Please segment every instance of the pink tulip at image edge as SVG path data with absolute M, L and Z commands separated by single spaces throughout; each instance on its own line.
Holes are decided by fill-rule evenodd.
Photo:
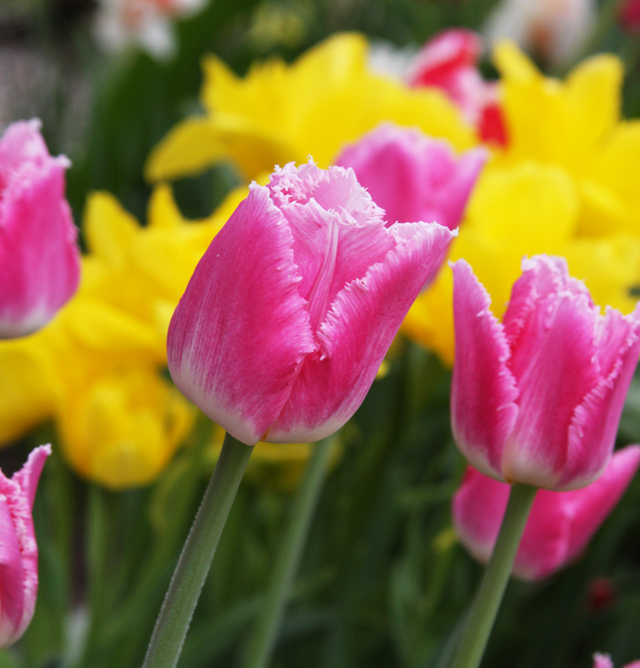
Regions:
M 600 654 L 594 654 L 594 661 L 593 668 L 614 668 L 614 664 L 608 655 Z M 640 668 L 640 660 L 623 666 L 623 668 Z
M 618 502 L 634 476 L 640 464 L 640 446 L 630 446 L 614 453 L 604 473 L 596 481 L 581 489 L 564 492 L 541 490 L 536 495 L 514 563 L 513 574 L 517 578 L 530 581 L 543 579 L 576 559 Z M 453 523 L 461 542 L 475 558 L 486 564 L 493 551 L 505 511 L 510 489 L 509 485 L 490 478 L 469 467 L 452 502 Z
M 387 223 L 414 221 L 436 222 L 453 230 L 459 226 L 469 198 L 481 171 L 488 157 L 488 153 L 483 147 L 468 151 L 457 157 L 447 142 L 426 136 L 417 129 L 403 128 L 385 122 L 357 142 L 346 147 L 335 162 L 338 166 L 353 168 L 359 183 L 369 192 L 374 201 L 385 211 Z
M 50 156 L 40 133 L 38 121 L 20 121 L 9 126 L 0 140 L 0 338 L 14 338 L 32 333 L 48 322 L 77 289 L 80 269 L 80 256 L 76 241 L 76 231 L 69 206 L 65 199 L 65 171 L 69 164 L 67 158 Z
M 491 478 L 512 483 L 522 483 L 553 490 L 568 490 L 586 486 L 603 472 L 611 456 L 622 410 L 640 351 L 640 306 L 631 314 L 625 316 L 608 306 L 603 316 L 582 282 L 569 276 L 565 258 L 542 255 L 523 260 L 523 273 L 515 283 L 502 323 L 490 311 L 490 297 L 464 259 L 453 264 L 454 290 L 455 356 L 451 392 L 451 415 L 453 435 L 457 445 L 472 466 Z
M 384 212 L 358 183 L 353 170 L 334 166 L 322 171 L 311 162 L 298 168 L 292 163 L 274 171 L 267 186 L 252 184 L 248 195 L 214 239 L 196 269 L 172 319 L 168 336 L 168 365 L 176 386 L 214 421 L 243 443 L 252 445 L 261 440 L 276 442 L 312 442 L 336 432 L 353 414 L 363 400 L 406 313 L 424 285 L 440 267 L 455 232 L 435 223 L 405 222 L 387 226 Z
M 9 479 L 0 471 L 0 608 L 2 615 L 0 621 L 0 647 L 6 647 L 20 638 L 29 624 L 34 613 L 38 584 L 38 551 L 31 512 L 40 475 L 46 459 L 52 453 L 49 444 L 33 450 L 23 468 Z

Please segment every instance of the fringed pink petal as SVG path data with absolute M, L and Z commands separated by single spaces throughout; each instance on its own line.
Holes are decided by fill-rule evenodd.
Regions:
M 33 505 L 37 487 L 41 473 L 47 458 L 51 455 L 51 446 L 48 444 L 36 448 L 31 452 L 25 464 L 22 469 L 13 475 L 12 480 L 19 484 L 28 501 L 30 509 Z
M 590 306 L 595 308 L 585 284 L 569 275 L 567 262 L 563 257 L 540 255 L 522 261 L 522 274 L 513 285 L 510 301 L 504 315 L 503 324 L 511 347 L 514 348 L 519 345 L 520 336 L 526 331 L 529 319 L 539 308 L 538 304 L 544 300 L 566 294 L 573 295 L 584 295 Z
M 489 476 L 502 479 L 501 462 L 504 447 L 518 414 L 518 391 L 509 367 L 510 350 L 502 327 L 490 310 L 490 296 L 474 275 L 470 266 L 465 260 L 460 260 L 453 265 L 454 279 L 454 308 L 456 357 L 453 370 L 451 397 L 451 416 L 453 433 L 458 446 L 471 464 Z
M 596 349 L 600 316 L 583 284 L 569 277 L 564 259 L 539 256 L 523 263 L 524 272 L 514 285 L 512 296 L 504 321 L 512 352 L 510 366 L 519 390 L 519 414 L 504 452 L 502 470 L 506 480 L 522 482 L 549 489 L 557 488 L 568 456 L 568 431 L 576 408 L 587 394 L 597 386 L 600 380 Z
M 304 357 L 316 349 L 305 301 L 299 294 L 300 273 L 295 263 L 293 250 L 294 240 L 289 224 L 272 202 L 267 188 L 252 184 L 249 194 L 215 238 L 198 265 L 172 319 L 168 336 L 168 364 L 177 387 L 210 417 L 242 442 L 252 445 L 259 441 L 282 410 Z
M 554 489 L 562 477 L 568 454 L 568 432 L 576 407 L 599 380 L 595 361 L 594 336 L 597 315 L 587 308 L 584 297 L 570 295 L 560 299 L 552 299 L 540 305 L 529 320 L 526 331 L 521 335 L 519 346 L 514 350 L 511 367 L 520 393 L 518 398 L 519 414 L 505 448 L 502 465 L 503 474 L 508 481 L 518 481 L 549 489 Z
M 0 627 L 0 647 L 5 647 L 13 642 L 18 636 L 18 630 L 22 622 L 25 609 L 25 595 L 22 554 L 10 505 L 16 497 L 18 486 L 2 476 L 0 480 Z M 32 526 L 30 530 L 21 522 L 21 529 L 28 531 L 28 539 L 33 536 Z
M 26 162 L 31 164 L 35 163 L 41 165 L 50 158 L 46 145 L 40 133 L 41 124 L 39 120 L 28 121 L 18 121 L 9 126 L 0 140 L 0 192 L 14 176 L 17 170 Z
M 373 381 L 386 352 L 409 308 L 425 281 L 439 268 L 454 233 L 441 226 L 417 223 L 392 226 L 388 231 L 395 238 L 395 247 L 386 254 L 382 261 L 370 267 L 363 278 L 352 281 L 339 292 L 317 334 L 321 349 L 307 358 L 281 414 L 268 433 L 266 440 L 278 442 L 292 442 L 302 440 L 317 440 L 337 430 L 351 417 L 362 401 Z
M 559 487 L 566 488 L 577 488 L 591 482 L 605 467 L 613 448 L 625 399 L 640 353 L 640 307 L 631 315 L 625 316 L 608 307 L 605 316 L 601 321 L 601 337 L 598 343 L 596 360 L 600 370 L 600 382 L 584 398 L 575 411 L 569 431 L 569 440 L 567 461 Z

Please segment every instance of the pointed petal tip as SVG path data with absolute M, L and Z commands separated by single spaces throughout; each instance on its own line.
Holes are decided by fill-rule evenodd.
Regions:
M 35 496 L 39 479 L 46 460 L 52 454 L 52 449 L 50 444 L 46 444 L 35 448 L 29 455 L 27 460 L 22 469 L 15 473 L 12 479 L 19 484 L 21 488 L 28 498 L 30 506 L 32 506 Z

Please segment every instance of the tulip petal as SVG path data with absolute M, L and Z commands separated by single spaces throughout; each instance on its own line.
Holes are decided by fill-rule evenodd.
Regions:
M 172 319 L 168 336 L 168 364 L 176 386 L 212 419 L 244 443 L 252 445 L 258 442 L 283 409 L 303 358 L 316 349 L 305 302 L 298 292 L 300 275 L 293 256 L 293 237 L 289 226 L 272 202 L 267 188 L 252 184 L 249 194 L 215 238 L 198 265 Z
M 449 144 L 426 136 L 416 129 L 400 128 L 386 122 L 343 151 L 337 160 L 337 164 L 353 168 L 361 185 L 367 189 L 376 203 L 385 210 L 387 223 L 414 221 L 437 222 L 451 229 L 457 228 L 474 185 L 487 157 L 485 149 L 477 149 L 467 152 L 456 158 Z
M 12 479 L 19 484 L 28 501 L 30 509 L 33 505 L 39 479 L 43 468 L 47 458 L 51 453 L 51 445 L 44 445 L 34 449 L 30 454 L 25 464 L 21 470 L 15 473 Z
M 568 275 L 568 267 L 565 259 L 557 256 L 540 255 L 529 259 L 524 259 L 522 263 L 523 274 L 514 283 L 509 303 L 504 315 L 503 324 L 508 338 L 509 344 L 512 349 L 519 345 L 520 338 L 527 325 L 529 319 L 538 308 L 538 302 L 561 293 L 567 293 L 577 295 L 584 295 L 589 301 L 589 305 L 593 306 L 589 292 L 583 283 Z
M 383 260 L 385 256 L 396 244 L 393 236 L 385 227 L 383 212 L 357 182 L 353 170 L 333 167 L 326 171 L 320 170 L 312 163 L 297 168 L 291 163 L 271 176 L 269 187 L 273 200 L 279 204 L 282 213 L 288 221 L 294 237 L 294 258 L 302 276 L 299 288 L 301 296 L 307 300 L 311 326 L 314 332 L 319 328 L 336 296 L 349 283 L 364 276 L 369 267 Z
M 519 413 L 503 454 L 502 469 L 505 479 L 528 483 L 542 488 L 557 488 L 568 456 L 568 431 L 576 408 L 600 380 L 595 356 L 599 314 L 584 286 L 579 281 L 569 278 L 565 260 L 540 256 L 523 263 L 524 273 L 514 286 L 512 300 L 504 318 L 505 327 L 513 352 L 510 365 L 520 393 L 518 399 Z
M 456 356 L 453 371 L 451 397 L 451 412 L 452 428 L 456 442 L 465 456 L 474 466 L 487 475 L 502 479 L 500 464 L 505 444 L 515 422 L 518 410 L 516 403 L 518 393 L 513 376 L 508 366 L 511 352 L 502 326 L 490 311 L 490 296 L 476 278 L 469 264 L 462 259 L 452 265 L 454 276 L 454 307 Z
M 8 178 L 0 198 L 0 328 L 2 337 L 14 337 L 31 333 L 47 322 L 75 291 L 79 278 L 79 253 L 75 244 L 76 232 L 69 207 L 64 198 L 64 173 L 67 163 L 65 159 L 48 158 L 37 162 L 27 163 L 8 173 Z M 0 178 L 7 178 L 5 171 Z
M 581 489 L 565 492 L 540 490 L 535 498 L 515 560 L 513 575 L 521 579 L 531 581 L 543 579 L 574 560 L 584 548 L 621 498 L 640 465 L 640 446 L 630 446 L 614 454 L 603 475 L 593 483 Z M 496 541 L 509 496 L 509 485 L 491 479 L 469 467 L 452 503 L 453 521 L 461 541 L 474 557 L 485 563 L 489 560 Z
M 354 413 L 369 389 L 386 352 L 410 306 L 424 284 L 440 266 L 449 243 L 455 234 L 442 226 L 422 223 L 405 223 L 389 227 L 397 246 L 388 252 L 382 261 L 370 267 L 363 278 L 352 281 L 339 292 L 317 334 L 322 348 L 305 360 L 284 409 L 264 440 L 275 442 L 315 441 L 338 430 Z
M 640 446 L 630 446 L 614 454 L 605 471 L 599 479 L 584 488 L 566 492 L 542 490 L 537 495 L 516 559 L 514 571 L 522 580 L 538 580 L 546 577 L 574 560 L 586 546 L 620 499 L 640 465 Z
M 23 584 L 23 565 L 21 552 L 13 516 L 9 506 L 10 501 L 6 498 L 0 498 L 0 580 L 2 587 L 0 594 L 0 647 L 5 647 L 12 642 L 23 617 L 25 602 Z M 9 492 L 14 499 L 16 493 L 14 484 L 0 473 L 0 494 L 4 496 Z
M 606 465 L 613 448 L 625 400 L 636 366 L 640 352 L 640 306 L 632 316 L 625 317 L 615 310 L 608 308 L 603 323 L 604 332 L 598 349 L 597 358 L 601 368 L 602 378 L 596 387 L 586 395 L 581 404 L 577 406 L 570 425 L 567 458 L 562 477 L 558 483 L 557 488 L 573 489 L 586 485 L 599 475 Z
M 462 545 L 470 552 L 473 557 L 482 563 L 487 563 L 491 556 L 508 501 L 510 485 L 486 476 L 470 466 L 468 466 L 458 489 L 452 498 L 452 518 L 454 527 Z
M 15 170 L 20 168 L 20 165 L 26 161 L 35 161 L 40 164 L 50 157 L 45 143 L 39 131 L 42 123 L 38 120 L 19 121 L 9 126 L 0 141 L 0 189 L 5 185 Z

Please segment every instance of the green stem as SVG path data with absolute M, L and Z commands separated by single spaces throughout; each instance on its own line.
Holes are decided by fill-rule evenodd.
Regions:
M 512 486 L 506 510 L 495 547 L 469 615 L 465 632 L 450 668 L 477 668 L 480 663 L 510 575 L 517 551 L 537 489 L 528 485 L 517 484 Z
M 277 555 L 265 599 L 247 649 L 243 664 L 243 668 L 263 668 L 268 665 L 283 616 L 286 602 L 289 597 L 294 577 L 296 573 L 328 467 L 334 439 L 328 437 L 315 445 L 302 482 L 293 501 L 292 513 Z
M 226 434 L 219 459 L 183 549 L 160 612 L 147 652 L 143 668 L 174 668 L 177 664 L 187 631 L 229 512 L 253 448 L 236 440 L 230 434 Z

